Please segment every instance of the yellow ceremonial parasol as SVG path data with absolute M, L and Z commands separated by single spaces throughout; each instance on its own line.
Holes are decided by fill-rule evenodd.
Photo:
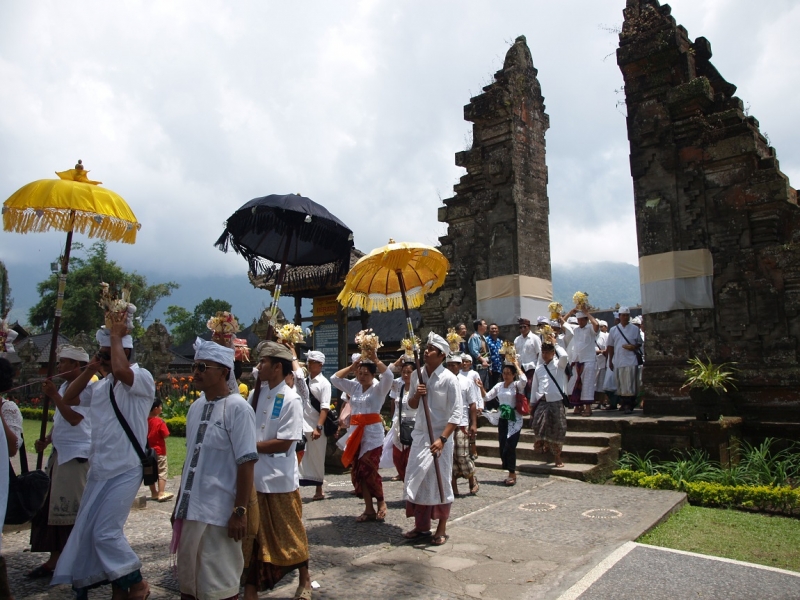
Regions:
M 53 376 L 56 362 L 56 349 L 73 232 L 85 233 L 88 237 L 133 244 L 141 225 L 123 198 L 110 190 L 98 186 L 101 182 L 89 180 L 80 159 L 74 169 L 56 173 L 60 179 L 37 180 L 22 187 L 4 202 L 2 210 L 4 230 L 21 233 L 42 232 L 54 229 L 67 232 L 66 244 L 59 277 L 58 292 L 48 367 L 48 378 Z M 45 395 L 44 400 L 41 438 L 45 438 L 48 410 L 48 399 Z M 40 451 L 36 468 L 41 468 L 43 455 Z
M 405 310 L 409 340 L 414 340 L 414 334 L 409 309 L 421 306 L 424 302 L 425 295 L 438 289 L 443 284 L 449 268 L 449 261 L 441 252 L 431 246 L 415 243 L 397 243 L 390 239 L 389 244 L 374 250 L 360 259 L 352 268 L 346 277 L 344 288 L 336 298 L 345 307 L 372 311 L 387 312 L 401 308 Z M 422 396 L 430 443 L 434 441 L 430 412 L 426 396 Z M 438 456 L 433 456 L 441 502 L 445 501 Z M 422 381 L 418 349 L 415 345 L 414 352 L 418 381 Z

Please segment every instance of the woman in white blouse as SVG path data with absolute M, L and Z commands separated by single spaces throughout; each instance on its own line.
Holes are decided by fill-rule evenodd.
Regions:
M 357 518 L 357 522 L 376 521 L 384 521 L 387 511 L 379 468 L 384 438 L 384 430 L 380 411 L 394 381 L 392 374 L 373 349 L 371 355 L 357 358 L 351 366 L 343 368 L 331 377 L 331 385 L 348 394 L 351 413 L 347 440 L 342 462 L 345 467 L 352 465 L 351 476 L 356 495 L 364 500 L 366 510 Z M 352 372 L 356 374 L 356 380 L 346 380 L 347 375 Z M 373 496 L 377 502 L 377 512 L 372 502 Z M 380 381 L 375 380 L 376 373 L 380 373 Z
M 500 453 L 503 468 L 508 470 L 508 476 L 504 482 L 506 486 L 512 486 L 516 484 L 516 449 L 519 439 L 522 426 L 522 416 L 516 412 L 516 394 L 524 394 L 527 379 L 525 374 L 519 367 L 516 357 L 513 364 L 505 363 L 502 370 L 502 381 L 498 383 L 486 394 L 485 401 L 498 399 L 500 407 L 500 419 L 498 425 L 498 437 Z

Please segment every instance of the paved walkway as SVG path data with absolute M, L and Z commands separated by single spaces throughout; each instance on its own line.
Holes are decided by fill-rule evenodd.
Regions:
M 662 563 L 679 569 L 686 561 L 674 553 L 663 552 L 666 558 L 653 558 L 654 549 L 638 545 L 622 554 L 627 545 L 686 500 L 682 493 L 589 484 L 555 477 L 521 475 L 515 488 L 502 486 L 503 472 L 479 469 L 481 488 L 477 496 L 458 496 L 452 510 L 448 544 L 438 548 L 404 541 L 401 533 L 413 527 L 413 521 L 404 517 L 401 483 L 384 480 L 384 488 L 390 511 L 386 523 L 355 523 L 363 505 L 351 495 L 349 475 L 330 476 L 325 483 L 326 501 L 310 502 L 314 488 L 304 488 L 304 517 L 311 546 L 311 576 L 320 586 L 314 598 L 329 599 L 352 598 L 368 592 L 369 597 L 404 598 L 579 598 L 583 599 L 653 597 L 653 585 L 683 574 L 662 569 Z M 153 599 L 179 597 L 177 584 L 169 568 L 168 544 L 170 536 L 169 521 L 172 505 L 148 502 L 145 509 L 132 511 L 125 532 L 144 564 L 143 572 L 153 588 Z M 48 588 L 46 581 L 25 580 L 24 573 L 42 562 L 45 556 L 27 553 L 28 531 L 4 534 L 3 546 L 16 599 L 72 598 L 69 587 Z M 264 598 L 290 598 L 297 584 L 294 573 Z M 787 581 L 781 573 L 768 572 L 770 576 L 779 575 L 765 597 L 780 598 Z M 688 576 L 707 579 L 708 572 L 721 570 L 715 562 L 712 570 L 700 563 Z M 664 598 L 688 597 L 666 586 Z M 631 590 L 630 596 L 618 595 L 618 585 Z M 96 591 L 90 597 L 107 597 L 108 591 Z M 178 479 L 172 479 L 167 488 L 174 491 Z M 744 579 L 758 581 L 738 568 Z M 726 598 L 745 597 L 729 592 Z M 629 580 L 645 588 L 634 588 Z
M 326 501 L 309 503 L 314 488 L 303 488 L 305 521 L 311 546 L 311 577 L 319 583 L 318 598 L 353 598 L 353 590 L 370 590 L 371 594 L 394 598 L 556 598 L 622 543 L 636 538 L 684 500 L 680 493 L 594 485 L 553 477 L 520 476 L 514 488 L 503 487 L 501 471 L 479 470 L 481 490 L 477 496 L 459 496 L 452 509 L 449 543 L 439 548 L 405 543 L 401 534 L 413 526 L 403 511 L 402 483 L 385 480 L 384 488 L 390 511 L 386 523 L 355 523 L 355 518 L 361 511 L 361 502 L 349 494 L 352 489 L 348 475 L 330 476 L 326 483 Z M 143 572 L 153 586 L 153 598 L 177 598 L 177 585 L 169 568 L 168 544 L 171 504 L 147 503 L 147 509 L 132 511 L 125 532 L 144 564 Z M 68 587 L 49 588 L 44 581 L 27 581 L 23 574 L 41 562 L 44 555 L 31 555 L 27 550 L 28 531 L 5 534 L 2 544 L 17 598 L 71 598 Z M 297 585 L 294 575 L 266 597 L 289 598 Z M 171 490 L 178 484 L 175 478 L 168 483 Z M 93 596 L 105 597 L 104 591 Z

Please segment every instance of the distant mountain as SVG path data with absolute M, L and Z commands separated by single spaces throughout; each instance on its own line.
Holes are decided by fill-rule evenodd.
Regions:
M 577 291 L 588 293 L 590 304 L 601 309 L 609 309 L 618 303 L 621 305 L 636 306 L 641 303 L 638 266 L 626 263 L 610 262 L 600 262 L 569 265 L 553 265 L 552 270 L 554 299 L 562 304 L 565 308 L 572 307 L 572 296 Z

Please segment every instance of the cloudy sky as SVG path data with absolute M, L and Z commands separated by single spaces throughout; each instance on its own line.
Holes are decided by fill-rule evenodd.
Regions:
M 625 0 L 428 1 L 184 2 L 5 2 L 0 23 L 0 195 L 3 200 L 28 181 L 51 177 L 82 159 L 92 176 L 127 199 L 143 226 L 135 246 L 111 245 L 110 253 L 124 268 L 139 270 L 155 281 L 219 273 L 246 276 L 246 262 L 212 247 L 227 216 L 249 199 L 267 194 L 299 192 L 321 203 L 353 229 L 357 248 L 367 251 L 393 238 L 435 244 L 447 228 L 436 221 L 436 211 L 464 171 L 454 165 L 454 153 L 468 146 L 470 124 L 463 120 L 463 105 L 491 81 L 514 37 L 525 34 L 537 68 L 551 124 L 547 139 L 552 257 L 557 264 L 608 260 L 638 263 L 621 78 L 614 56 Z M 673 14 L 693 38 L 702 35 L 711 40 L 716 68 L 732 83 L 775 147 L 783 170 L 795 184 L 800 180 L 800 114 L 797 109 L 800 86 L 800 3 L 792 0 L 674 0 Z M 60 252 L 64 234 L 0 234 L 0 257 L 10 269 L 12 288 L 19 273 L 48 273 L 47 263 Z

